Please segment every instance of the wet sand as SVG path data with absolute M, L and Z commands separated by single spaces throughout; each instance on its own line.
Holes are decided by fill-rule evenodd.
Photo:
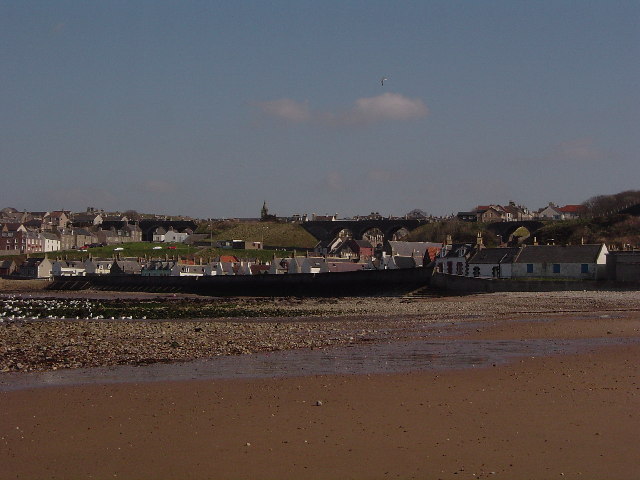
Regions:
M 634 344 L 586 348 L 577 354 L 519 358 L 506 365 L 456 370 L 435 370 L 378 375 L 331 375 L 260 379 L 211 380 L 76 386 L 0 392 L 0 478 L 255 479 L 501 478 L 506 479 L 586 478 L 633 479 L 640 478 L 640 345 Z M 471 328 L 440 331 L 442 338 L 504 340 L 594 338 L 635 338 L 640 336 L 640 314 L 618 311 L 559 315 L 517 320 L 512 318 L 482 319 Z

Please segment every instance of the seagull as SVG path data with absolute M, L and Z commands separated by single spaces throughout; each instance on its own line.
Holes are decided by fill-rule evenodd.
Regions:
M 380 81 L 381 81 L 381 85 L 384 86 L 384 82 L 388 80 L 388 78 L 386 77 L 382 77 Z

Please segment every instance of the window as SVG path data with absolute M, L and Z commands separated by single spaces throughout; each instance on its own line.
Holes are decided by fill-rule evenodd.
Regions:
M 558 274 L 556 273 L 560 273 L 560 264 L 553 264 L 553 273 Z
M 529 273 L 533 273 L 533 264 L 527 264 L 526 267 L 526 272 Z
M 476 266 L 473 269 L 473 276 L 475 277 L 479 277 L 480 275 L 480 267 Z
M 581 264 L 581 273 L 585 274 L 589 273 L 589 265 L 587 264 Z

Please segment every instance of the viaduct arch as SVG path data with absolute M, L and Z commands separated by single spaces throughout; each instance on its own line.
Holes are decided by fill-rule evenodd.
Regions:
M 385 242 L 389 240 L 400 230 L 404 229 L 411 231 L 427 223 L 427 220 L 407 219 L 383 219 L 379 220 L 347 220 L 325 221 L 308 221 L 301 224 L 310 234 L 320 241 L 332 240 L 344 229 L 351 231 L 355 240 L 361 240 L 366 232 L 373 229 L 378 229 L 383 233 Z
M 172 227 L 175 231 L 182 232 L 187 229 L 196 230 L 197 224 L 193 221 L 179 220 L 181 221 L 161 220 L 144 219 L 139 221 L 139 226 L 142 231 L 142 241 L 153 241 L 153 233 L 157 227 L 162 227 L 166 230 Z
M 533 236 L 544 224 L 544 222 L 532 220 L 530 221 L 495 222 L 487 225 L 487 230 L 488 230 L 501 237 L 502 241 L 508 241 L 510 236 L 520 227 L 525 227 Z

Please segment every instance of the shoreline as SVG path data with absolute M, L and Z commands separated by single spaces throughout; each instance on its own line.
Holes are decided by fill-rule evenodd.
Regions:
M 483 294 L 460 297 L 421 298 L 417 299 L 374 297 L 327 299 L 275 298 L 265 299 L 216 299 L 132 294 L 128 296 L 114 295 L 96 297 L 36 295 L 32 293 L 12 297 L 23 303 L 50 298 L 44 309 L 89 298 L 93 304 L 115 299 L 136 309 L 142 300 L 158 299 L 173 308 L 199 308 L 227 306 L 256 312 L 253 317 L 202 318 L 180 318 L 175 320 L 105 319 L 88 319 L 0 320 L 0 374 L 10 372 L 49 371 L 62 369 L 174 362 L 248 353 L 341 347 L 388 341 L 437 338 L 447 334 L 477 336 L 476 328 L 485 328 L 507 321 L 547 318 L 554 318 L 549 335 L 565 335 L 573 331 L 579 336 L 638 335 L 636 317 L 640 317 L 640 291 L 630 292 L 578 292 Z M 270 312 L 288 312 L 296 316 L 264 316 Z M 598 328 L 605 320 L 613 326 L 609 329 Z M 628 317 L 631 321 L 617 320 L 619 316 Z M 544 333 L 538 327 L 538 336 Z
M 296 334 L 287 341 L 316 337 L 341 338 L 354 332 L 377 332 L 381 338 L 370 342 L 356 335 L 342 349 L 365 348 L 375 352 L 391 336 L 410 343 L 479 345 L 485 343 L 525 345 L 539 343 L 561 349 L 575 341 L 585 343 L 578 351 L 560 354 L 525 354 L 494 366 L 412 372 L 168 381 L 151 381 L 100 383 L 0 391 L 0 449 L 1 479 L 65 478 L 206 479 L 389 479 L 536 479 L 545 478 L 630 480 L 637 478 L 637 446 L 640 441 L 640 292 L 610 295 L 587 292 L 550 295 L 492 294 L 466 297 L 407 301 L 403 299 L 340 300 L 325 305 L 326 316 L 312 322 L 300 322 L 295 318 L 269 324 Z M 185 324 L 228 328 L 228 334 L 250 346 L 262 335 L 273 335 L 261 318 L 211 321 L 155 322 L 172 329 Z M 119 326 L 131 323 L 70 321 L 72 325 Z M 611 339 L 629 339 L 630 344 L 605 345 Z M 26 326 L 57 326 L 56 322 L 32 322 Z M 357 319 L 341 318 L 339 310 L 359 315 Z M 55 327 L 43 339 L 61 338 Z M 294 308 L 317 308 L 317 304 L 302 302 Z M 232 364 L 249 355 L 224 357 Z M 325 330 L 306 331 L 309 326 Z
M 310 348 L 330 348 L 397 340 L 438 338 L 447 332 L 457 335 L 479 322 L 485 327 L 501 321 L 532 318 L 557 318 L 556 329 L 565 324 L 580 335 L 583 330 L 593 336 L 608 334 L 593 326 L 602 323 L 601 315 L 608 315 L 608 322 L 617 325 L 616 335 L 638 335 L 629 322 L 617 321 L 615 316 L 640 316 L 640 291 L 628 292 L 575 292 L 482 294 L 459 297 L 416 298 L 368 297 L 317 299 L 287 297 L 210 299 L 168 295 L 96 293 L 51 296 L 47 294 L 0 295 L 0 300 L 12 298 L 20 305 L 31 302 L 45 303 L 45 309 L 82 301 L 94 305 L 111 300 L 136 310 L 142 301 L 158 301 L 172 308 L 204 308 L 230 307 L 253 312 L 252 317 L 157 319 L 153 320 L 127 319 L 90 319 L 0 320 L 0 373 L 38 371 L 120 365 L 139 365 L 194 360 L 219 356 Z M 295 316 L 265 316 L 271 312 L 286 312 Z M 571 322 L 563 320 L 562 316 L 574 318 Z M 478 334 L 470 330 L 466 335 Z

